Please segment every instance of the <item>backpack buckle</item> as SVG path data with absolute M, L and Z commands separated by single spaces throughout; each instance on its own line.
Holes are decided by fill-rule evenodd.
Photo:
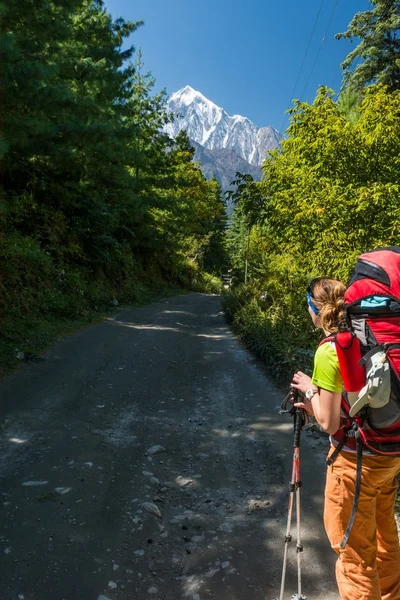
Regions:
M 351 428 L 346 431 L 346 435 L 347 437 L 358 438 L 360 435 L 358 424 L 353 422 Z

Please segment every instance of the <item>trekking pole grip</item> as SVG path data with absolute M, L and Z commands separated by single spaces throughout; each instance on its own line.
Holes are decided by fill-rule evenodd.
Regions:
M 295 417 L 294 439 L 294 448 L 299 448 L 300 446 L 300 435 L 302 427 L 303 421 L 303 409 L 299 407 L 296 408 Z

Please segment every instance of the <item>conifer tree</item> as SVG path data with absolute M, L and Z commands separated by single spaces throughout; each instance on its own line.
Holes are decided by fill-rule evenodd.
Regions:
M 240 245 L 245 247 L 244 256 L 244 282 L 247 283 L 249 263 L 249 259 L 250 241 L 252 230 L 255 224 L 262 222 L 265 216 L 265 201 L 260 183 L 255 181 L 252 175 L 236 172 L 236 178 L 231 185 L 235 187 L 235 190 L 229 191 L 227 196 L 235 203 L 234 220 L 234 228 L 243 235 L 243 230 L 246 230 L 245 238 Z
M 186 158 L 189 162 L 194 159 L 195 150 L 190 141 L 190 139 L 186 131 L 187 130 L 182 129 L 178 134 L 175 139 L 175 144 L 177 151 L 184 153 L 188 153 Z
M 390 90 L 400 89 L 400 41 L 399 37 L 400 25 L 400 0 L 371 0 L 374 9 L 357 13 L 350 23 L 347 31 L 336 35 L 336 39 L 361 39 L 354 51 L 350 52 L 341 66 L 344 70 L 344 83 L 359 90 L 372 83 L 381 83 L 387 85 Z
M 210 217 L 209 234 L 209 242 L 204 254 L 203 266 L 209 272 L 221 275 L 228 267 L 229 260 L 226 245 L 227 218 L 226 205 L 220 184 L 214 175 L 212 179 L 213 188 L 211 190 L 212 201 L 215 207 L 215 213 Z
M 117 291 L 130 300 L 134 282 L 152 272 L 175 281 L 178 274 L 202 267 L 206 263 L 217 272 L 216 254 L 222 239 L 222 225 L 225 212 L 217 182 L 205 180 L 198 164 L 193 161 L 194 151 L 186 134 L 182 132 L 175 143 L 162 130 L 171 117 L 166 112 L 166 92 L 153 95 L 154 78 L 144 71 L 141 52 L 126 44 L 127 39 L 142 23 L 111 18 L 102 0 L 15 0 L 9 3 L 0 0 L 0 66 L 2 81 L 0 124 L 1 193 L 0 200 L 0 317 L 13 324 L 30 312 L 75 315 Z

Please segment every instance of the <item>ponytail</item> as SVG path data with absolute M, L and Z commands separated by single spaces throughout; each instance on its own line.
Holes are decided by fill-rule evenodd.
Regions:
M 336 333 L 339 329 L 340 324 L 344 322 L 344 293 L 346 288 L 340 281 L 327 278 L 323 278 L 316 282 L 312 289 L 312 296 L 314 304 L 318 310 L 322 328 L 331 333 Z

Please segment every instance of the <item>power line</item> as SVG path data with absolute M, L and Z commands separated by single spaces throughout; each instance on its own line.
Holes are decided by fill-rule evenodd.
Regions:
M 317 25 L 322 8 L 325 1 L 326 0 L 322 0 L 316 17 L 312 31 L 309 38 L 308 44 L 306 48 L 302 63 L 292 92 L 292 98 L 293 98 L 304 66 L 308 53 L 314 33 Z
M 304 55 L 295 84 L 294 85 L 289 104 L 290 104 L 295 94 L 296 89 L 302 73 L 303 69 L 313 37 L 315 32 L 316 27 L 318 23 L 322 8 L 325 0 L 321 0 L 321 1 L 312 30 L 310 34 Z M 283 127 L 287 116 L 285 113 L 282 123 L 281 127 L 280 132 L 283 132 Z
M 339 0 L 336 0 L 335 4 L 333 9 L 326 29 L 322 39 L 316 56 L 309 75 L 300 98 L 302 98 L 303 97 L 306 90 L 309 82 L 313 73 L 319 57 L 323 46 L 327 36 L 329 29 L 331 25 L 336 12 L 337 7 L 339 3 Z
M 313 74 L 332 22 L 334 17 L 340 0 L 336 0 L 327 26 L 316 55 L 315 59 L 303 90 L 300 96 L 300 100 L 302 99 Z M 324 2 L 324 0 L 322 0 L 316 17 L 312 31 L 310 35 L 299 73 L 297 77 L 295 85 L 293 89 L 291 101 L 292 100 L 300 78 L 310 46 L 319 18 Z M 384 8 L 381 18 L 385 18 L 389 13 L 391 6 L 391 0 L 388 0 Z M 352 68 L 353 73 L 362 57 L 358 56 Z M 283 134 L 283 129 L 287 116 L 285 113 L 280 130 Z

